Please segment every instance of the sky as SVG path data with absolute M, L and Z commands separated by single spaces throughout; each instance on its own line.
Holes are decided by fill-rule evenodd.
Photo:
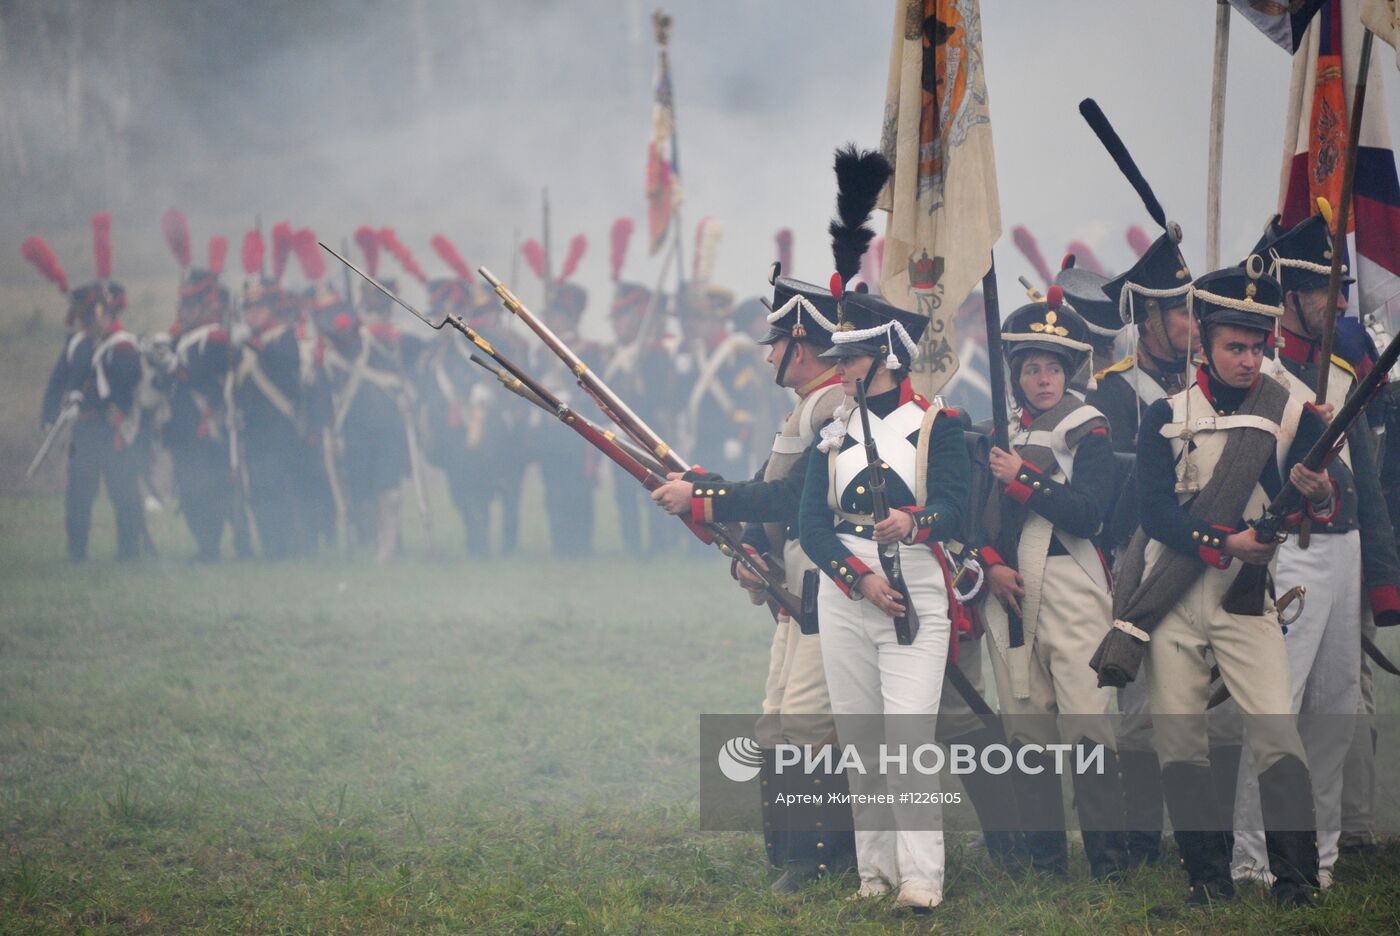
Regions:
M 577 278 L 594 297 L 587 330 L 601 332 L 608 295 L 608 229 L 624 213 L 644 227 L 644 164 L 656 57 L 648 5 L 636 0 L 301 0 L 205 0 L 0 0 L 0 302 L 38 279 L 17 256 L 24 236 L 45 233 L 79 282 L 92 270 L 85 219 L 96 210 L 114 211 L 118 276 L 153 285 L 132 295 L 157 320 L 168 318 L 177 274 L 158 233 L 160 213 L 176 205 L 189 216 L 196 243 L 285 219 L 339 242 L 361 224 L 394 226 L 432 276 L 447 272 L 427 244 L 438 231 L 454 240 L 468 260 L 511 278 L 527 302 L 540 293 L 526 265 L 514 261 L 518 240 L 539 235 L 541 191 L 549 188 L 556 255 L 576 232 L 591 242 Z M 1172 219 L 1183 225 L 1187 260 L 1203 270 L 1207 135 L 1215 9 L 1214 0 L 986 0 L 983 4 L 984 54 L 1005 236 L 997 252 L 1002 295 L 1020 295 L 1014 278 L 1030 271 L 1009 242 L 1013 225 L 1026 224 L 1053 266 L 1070 240 L 1084 239 L 1110 269 L 1130 264 L 1124 229 L 1151 221 L 1076 111 L 1078 100 L 1093 95 L 1113 121 Z M 743 296 L 762 292 L 778 228 L 795 230 L 795 274 L 822 282 L 832 267 L 824 229 L 835 205 L 831 153 L 844 142 L 877 146 L 895 5 L 894 0 L 674 0 L 671 57 L 685 198 L 682 210 L 689 257 L 696 223 L 709 216 L 723 225 L 715 278 Z M 1248 250 L 1277 201 L 1290 57 L 1236 15 L 1232 27 L 1222 199 L 1222 254 L 1230 259 Z M 652 283 L 659 269 L 635 237 L 624 276 Z M 1385 53 L 1385 89 L 1370 95 L 1395 120 L 1397 74 Z

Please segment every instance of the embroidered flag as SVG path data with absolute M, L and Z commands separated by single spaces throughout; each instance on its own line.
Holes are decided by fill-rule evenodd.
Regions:
M 1358 0 L 1331 0 L 1309 27 L 1294 58 L 1289 112 L 1286 124 L 1279 210 L 1285 227 L 1298 223 L 1315 210 L 1316 197 L 1326 197 L 1336 207 L 1340 197 L 1344 158 L 1363 31 Z M 1363 323 L 1370 317 L 1387 325 L 1400 307 L 1400 188 L 1387 120 L 1384 88 L 1378 58 L 1373 55 L 1360 134 L 1347 243 L 1356 282 L 1351 303 Z
M 880 288 L 886 300 L 932 318 L 912 373 L 915 389 L 932 397 L 948 382 L 959 366 L 952 316 L 989 268 L 992 248 L 1001 233 L 1001 227 L 986 85 L 983 76 L 979 0 L 897 0 L 881 148 L 895 172 L 878 205 L 889 211 Z
M 656 254 L 665 242 L 673 216 L 682 199 L 674 106 L 667 51 L 671 22 L 670 17 L 658 11 L 653 18 L 659 50 L 657 77 L 654 100 L 652 133 L 648 146 L 646 181 L 650 252 Z

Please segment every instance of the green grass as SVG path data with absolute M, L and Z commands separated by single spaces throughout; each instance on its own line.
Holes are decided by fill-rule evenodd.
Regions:
M 718 556 L 554 564 L 537 553 L 543 531 L 526 530 L 527 554 L 515 562 L 466 563 L 450 524 L 439 522 L 440 554 L 412 542 L 407 559 L 388 568 L 333 556 L 296 564 L 233 563 L 210 569 L 183 564 L 191 543 L 173 514 L 154 518 L 164 559 L 131 567 L 99 559 L 79 568 L 62 560 L 60 507 L 53 498 L 0 498 L 0 933 L 474 933 L 1272 932 L 1393 933 L 1400 918 L 1400 849 L 1342 867 L 1337 885 L 1316 910 L 1277 912 L 1262 890 L 1246 889 L 1235 905 L 1208 913 L 1183 906 L 1184 875 L 1166 868 L 1146 870 L 1115 886 L 1093 883 L 1078 858 L 1069 881 L 1008 880 L 959 837 L 950 841 L 946 904 L 920 921 L 886 904 L 849 905 L 850 879 L 824 881 L 796 899 L 772 896 L 758 835 L 698 831 L 696 756 L 700 714 L 754 710 L 761 690 L 770 628 L 728 580 Z M 98 508 L 93 555 L 112 553 L 110 510 Z

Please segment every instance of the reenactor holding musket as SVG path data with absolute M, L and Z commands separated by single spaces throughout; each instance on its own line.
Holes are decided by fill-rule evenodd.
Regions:
M 1002 714 L 1013 717 L 1008 731 L 1014 744 L 1040 746 L 1040 754 L 1018 757 L 1041 768 L 1018 771 L 1014 777 L 1030 860 L 1035 870 L 1064 874 L 1068 859 L 1061 782 L 1047 750 L 1062 739 L 1084 750 L 1097 745 L 1105 750 L 1103 771 L 1074 774 L 1075 801 L 1091 873 L 1104 880 L 1127 868 L 1123 798 L 1114 733 L 1108 718 L 1112 698 L 1084 664 L 1112 623 L 1107 563 L 1095 544 L 1113 502 L 1115 468 L 1106 418 L 1072 391 L 1076 375 L 1089 371 L 1093 352 L 1087 325 L 1065 301 L 1062 286 L 1052 286 L 1047 297 L 1020 307 L 1003 322 L 1001 338 L 1019 421 L 1010 437 L 1010 450 L 992 447 L 988 465 L 998 484 L 986 504 L 986 542 L 979 551 L 992 598 L 982 604 Z
M 218 562 L 225 524 L 233 518 L 229 439 L 224 388 L 230 365 L 230 338 L 227 326 L 228 296 L 218 279 L 223 257 L 211 257 L 210 268 L 191 270 L 183 277 L 176 320 L 169 333 L 168 351 L 154 356 L 161 374 L 160 381 L 170 398 L 170 416 L 162 429 L 162 439 L 171 457 L 181 509 L 196 543 L 195 562 Z
M 817 572 L 797 541 L 797 516 L 808 453 L 821 428 L 845 398 L 833 365 L 818 356 L 829 348 L 837 310 L 828 290 L 780 275 L 776 264 L 773 276 L 773 311 L 768 317 L 769 332 L 760 342 L 767 346 L 777 385 L 794 390 L 798 404 L 784 420 L 760 475 L 752 481 L 729 480 L 718 474 L 699 470 L 677 475 L 651 495 L 669 513 L 690 516 L 698 522 L 746 522 L 743 544 L 758 562 L 780 564 L 789 592 L 814 599 Z M 843 774 L 780 774 L 775 771 L 775 748 L 780 744 L 820 747 L 828 741 L 834 727 L 821 654 L 821 639 L 811 622 L 779 612 L 772 642 L 762 710 L 756 733 L 765 755 L 761 776 L 765 845 L 770 863 L 784 874 L 772 885 L 777 892 L 791 892 L 819 875 L 848 868 L 854 862 L 854 842 L 849 829 L 849 813 L 838 824 L 822 818 L 832 811 L 830 806 L 777 806 L 776 801 L 782 794 L 845 789 Z M 735 562 L 734 575 L 762 604 L 762 582 Z
M 272 278 L 263 276 L 264 243 L 260 231 L 253 230 L 244 238 L 243 265 L 246 278 L 242 299 L 244 321 L 250 334 L 238 347 L 232 368 L 233 395 L 241 420 L 242 455 L 247 473 L 250 505 L 264 556 L 272 560 L 307 554 L 311 546 L 307 506 L 300 497 L 298 475 L 308 460 L 302 422 L 300 359 L 295 330 L 299 305 Z
M 111 216 L 103 212 L 92 218 L 97 279 L 69 292 L 68 320 L 71 328 L 47 386 L 41 417 L 46 428 L 62 420 L 72 425 L 65 503 L 65 523 L 69 559 L 86 560 L 92 507 L 100 483 L 104 482 L 116 516 L 117 559 L 138 559 L 147 536 L 139 489 L 140 455 L 134 444 L 139 428 L 139 413 L 134 396 L 143 371 L 137 338 L 123 329 L 119 316 L 126 306 L 125 289 L 112 279 Z M 48 245 L 38 237 L 25 241 L 23 254 L 66 294 L 67 277 Z
M 1306 498 L 1305 511 L 1315 518 L 1331 517 L 1335 492 L 1327 474 L 1302 463 L 1323 435 L 1323 419 L 1260 369 L 1282 311 L 1280 286 L 1265 273 L 1265 260 L 1254 254 L 1240 267 L 1216 271 L 1193 281 L 1189 302 L 1201 332 L 1205 361 L 1190 387 L 1147 408 L 1140 428 L 1137 461 L 1142 524 L 1118 565 L 1113 626 L 1091 660 L 1104 685 L 1121 685 L 1135 678 L 1143 658 L 1167 803 L 1190 884 L 1190 903 L 1205 904 L 1233 897 L 1228 834 L 1215 807 L 1204 716 L 1213 693 L 1207 651 L 1212 651 L 1222 679 L 1249 722 L 1245 735 L 1258 768 L 1268 857 L 1277 899 L 1287 905 L 1310 904 L 1318 867 L 1312 788 L 1304 750 L 1292 712 L 1288 657 L 1273 601 L 1268 599 L 1267 567 L 1277 549 L 1273 533 L 1253 530 L 1288 484 Z
M 1293 537 L 1279 548 L 1274 575 L 1280 589 L 1305 588 L 1304 608 L 1286 634 L 1285 644 L 1291 666 L 1292 712 L 1316 716 L 1350 716 L 1358 710 L 1360 695 L 1362 588 L 1367 587 L 1371 612 L 1382 625 L 1400 622 L 1400 563 L 1388 514 L 1378 509 L 1360 509 L 1384 502 L 1372 437 L 1364 413 L 1347 429 L 1345 445 L 1330 466 L 1334 511 L 1311 525 L 1307 544 Z M 1334 354 L 1325 366 L 1321 361 L 1320 348 L 1328 318 L 1346 314 L 1346 294 L 1340 291 L 1335 309 L 1325 308 L 1334 248 L 1330 204 L 1319 198 L 1319 213 L 1284 231 L 1273 218 L 1255 253 L 1271 260 L 1283 291 L 1283 313 L 1279 331 L 1282 341 L 1265 369 L 1303 405 L 1314 401 L 1320 368 L 1330 367 L 1326 401 L 1318 407 L 1328 419 L 1357 387 L 1357 374 L 1351 361 Z M 1329 887 L 1340 834 L 1342 770 L 1351 738 L 1336 730 L 1337 718 L 1304 719 L 1302 730 L 1317 812 L 1320 886 Z M 1252 772 L 1243 770 L 1236 810 L 1235 876 L 1268 879 L 1268 860 L 1258 815 L 1259 799 Z

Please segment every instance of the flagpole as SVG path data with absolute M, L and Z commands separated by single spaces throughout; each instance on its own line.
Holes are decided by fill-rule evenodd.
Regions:
M 1217 0 L 1217 7 L 1209 134 L 1209 152 L 1206 220 L 1206 272 L 1218 269 L 1220 262 L 1220 207 L 1223 154 L 1223 132 L 1228 64 L 1230 19 L 1231 9 L 1228 0 Z
M 1329 274 L 1327 298 L 1316 388 L 1315 403 L 1319 405 L 1326 403 L 1337 316 L 1337 302 L 1340 292 L 1342 269 L 1353 190 L 1357 153 L 1368 80 L 1374 34 L 1368 29 L 1364 29 L 1358 74 L 1354 95 L 1346 149 L 1344 159 L 1340 202 L 1335 211 L 1336 224 L 1333 235 L 1332 260 Z M 1298 533 L 1298 546 L 1303 549 L 1308 548 L 1311 536 L 1311 523 L 1306 517 Z

